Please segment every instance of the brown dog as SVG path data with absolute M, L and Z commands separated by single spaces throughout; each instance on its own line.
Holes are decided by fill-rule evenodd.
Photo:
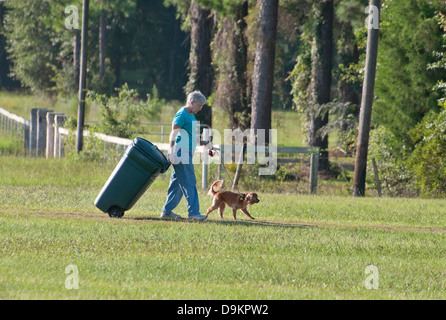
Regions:
M 213 196 L 213 202 L 206 212 L 207 217 L 211 211 L 218 209 L 218 213 L 223 220 L 223 212 L 226 205 L 227 205 L 233 209 L 233 216 L 236 220 L 236 211 L 239 209 L 249 217 L 249 218 L 254 219 L 247 210 L 247 204 L 254 204 L 260 201 L 256 193 L 236 193 L 228 191 L 219 191 L 223 184 L 223 180 L 218 180 L 213 183 L 210 189 L 208 194 Z

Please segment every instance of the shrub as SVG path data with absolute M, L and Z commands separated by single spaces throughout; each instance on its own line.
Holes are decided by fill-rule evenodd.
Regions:
M 390 196 L 414 196 L 418 194 L 414 184 L 413 175 L 407 164 L 408 159 L 411 152 L 410 148 L 403 144 L 398 137 L 385 127 L 381 126 L 371 131 L 369 145 L 369 153 L 368 160 L 375 158 L 377 164 L 380 180 L 384 187 L 383 194 Z M 367 167 L 372 168 L 371 162 Z
M 116 161 L 122 153 L 122 147 L 106 144 L 98 138 L 94 137 L 93 133 L 102 133 L 123 138 L 132 139 L 140 130 L 140 121 L 142 117 L 149 120 L 156 119 L 160 115 L 162 105 L 166 103 L 163 99 L 159 99 L 156 87 L 152 88 L 152 95 L 148 95 L 145 101 L 139 99 L 136 90 L 129 88 L 127 84 L 116 90 L 118 94 L 110 97 L 105 94 L 99 94 L 93 91 L 89 91 L 87 95 L 87 99 L 89 103 L 98 103 L 102 117 L 98 123 L 87 128 L 90 132 L 90 136 L 84 136 L 84 143 L 82 152 L 77 155 L 76 148 L 76 136 L 74 133 L 77 129 L 77 120 L 74 118 L 69 118 L 66 124 L 70 131 L 70 135 L 66 141 L 66 150 L 67 156 L 76 160 L 97 161 Z
M 77 121 L 74 117 L 69 117 L 66 122 L 65 125 L 68 129 L 70 133 L 66 139 L 64 145 L 66 157 L 71 160 L 76 161 L 101 162 L 101 163 L 109 161 L 116 162 L 121 155 L 119 149 L 109 144 L 107 145 L 102 141 L 94 136 L 93 133 L 97 132 L 95 125 L 87 129 L 91 132 L 91 136 L 84 136 L 82 152 L 78 154 L 76 150 L 76 139 Z
M 150 120 L 159 117 L 161 111 L 161 107 L 164 101 L 159 99 L 156 87 L 152 88 L 152 96 L 148 95 L 146 101 L 140 100 L 137 91 L 133 89 L 129 89 L 128 85 L 124 84 L 121 88 L 116 89 L 118 95 L 109 97 L 104 94 L 98 94 L 91 90 L 87 96 L 89 101 L 99 104 L 102 117 L 96 129 L 99 132 L 110 135 L 126 138 L 132 138 L 140 130 L 140 119 L 143 117 Z
M 444 108 L 442 112 L 438 113 L 433 112 L 424 117 L 423 121 L 414 129 L 410 133 L 412 139 L 416 144 L 414 151 L 409 160 L 409 167 L 413 172 L 415 177 L 416 183 L 420 190 L 422 196 L 431 196 L 436 197 L 446 195 L 446 108 L 444 103 Z

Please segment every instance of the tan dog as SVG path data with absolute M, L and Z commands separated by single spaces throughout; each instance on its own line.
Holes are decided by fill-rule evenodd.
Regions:
M 223 184 L 223 180 L 218 180 L 213 183 L 210 189 L 208 194 L 213 196 L 213 202 L 206 212 L 207 217 L 211 211 L 218 209 L 218 213 L 223 220 L 223 212 L 226 205 L 227 205 L 233 209 L 233 216 L 236 220 L 236 211 L 239 209 L 249 217 L 249 218 L 254 219 L 247 210 L 247 204 L 254 204 L 260 201 L 256 193 L 236 193 L 228 191 L 219 191 Z

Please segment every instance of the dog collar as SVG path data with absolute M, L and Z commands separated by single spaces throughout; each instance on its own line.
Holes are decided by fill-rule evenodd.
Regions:
M 242 201 L 244 201 L 246 196 L 245 194 L 241 194 L 240 199 Z

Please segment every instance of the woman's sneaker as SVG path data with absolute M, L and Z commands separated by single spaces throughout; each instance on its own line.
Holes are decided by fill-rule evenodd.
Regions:
M 166 213 L 162 213 L 160 217 L 166 219 L 179 219 L 183 218 L 179 215 L 172 212 L 171 212 L 167 214 Z
M 197 215 L 189 215 L 188 218 L 190 220 L 203 220 L 207 218 L 207 217 L 208 216 L 199 214 Z

